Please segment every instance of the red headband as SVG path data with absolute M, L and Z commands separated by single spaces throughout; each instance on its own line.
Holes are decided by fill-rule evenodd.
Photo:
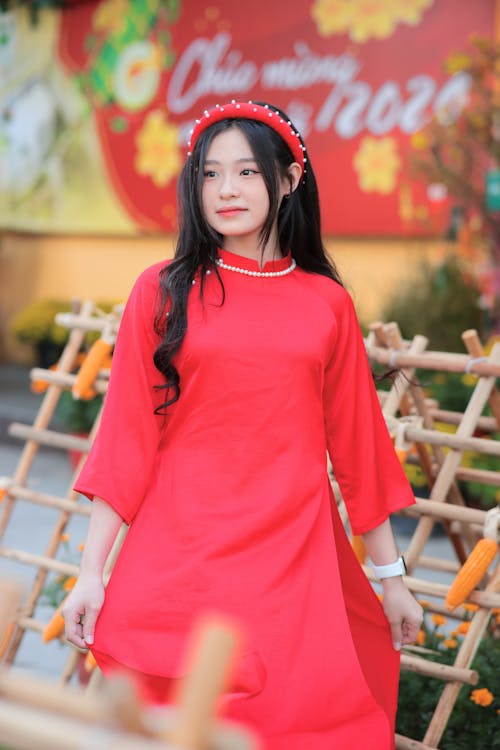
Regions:
M 188 142 L 188 156 L 190 155 L 200 135 L 209 127 L 215 123 L 225 119 L 233 119 L 240 118 L 259 121 L 267 125 L 280 135 L 290 149 L 295 160 L 302 167 L 302 178 L 305 173 L 305 165 L 307 161 L 305 154 L 305 148 L 300 139 L 299 133 L 295 131 L 292 124 L 289 120 L 285 120 L 280 112 L 274 109 L 269 105 L 259 105 L 252 102 L 237 102 L 233 100 L 225 105 L 217 105 L 210 110 L 205 110 L 201 119 L 197 119 Z

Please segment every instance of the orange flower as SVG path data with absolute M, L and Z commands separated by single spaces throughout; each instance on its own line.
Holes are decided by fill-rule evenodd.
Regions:
M 421 646 L 425 643 L 425 633 L 421 628 L 418 633 L 416 639 L 416 643 Z
M 81 553 L 84 549 L 84 545 L 85 547 L 84 543 L 80 543 L 78 546 L 78 549 Z
M 459 634 L 463 635 L 467 634 L 468 631 L 470 627 L 470 622 L 463 622 L 458 626 L 457 631 Z
M 428 609 L 430 606 L 430 605 L 429 601 L 425 600 L 419 600 L 418 599 L 419 603 L 424 610 Z
M 5 497 L 7 493 L 7 490 L 4 488 L 0 488 L 0 502 L 2 502 Z
M 442 615 L 438 614 L 433 614 L 432 613 L 431 618 L 434 624 L 438 627 L 445 624 L 446 623 L 446 619 L 447 618 Z
M 489 706 L 494 700 L 494 696 L 486 687 L 481 689 L 477 689 L 472 691 L 469 699 L 478 705 L 485 707 Z
M 61 542 L 68 542 L 70 538 L 70 535 L 66 533 L 62 533 L 60 538 Z
M 71 591 L 75 584 L 77 580 L 77 576 L 69 576 L 65 581 L 63 585 L 63 589 L 67 591 Z
M 443 645 L 447 648 L 456 648 L 458 644 L 457 640 L 453 638 L 448 638 L 443 641 Z
M 462 604 L 463 609 L 467 611 L 474 612 L 475 612 L 479 609 L 479 605 L 472 603 L 471 603 L 466 602 Z

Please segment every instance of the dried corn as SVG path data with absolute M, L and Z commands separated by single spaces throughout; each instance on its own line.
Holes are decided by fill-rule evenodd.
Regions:
M 494 559 L 499 549 L 498 543 L 493 539 L 489 538 L 484 538 L 479 540 L 455 578 L 447 594 L 445 602 L 447 608 L 452 611 L 466 600 L 469 595 L 482 579 L 487 571 L 491 563 Z
M 72 390 L 73 397 L 77 399 L 88 400 L 94 397 L 96 393 L 92 386 L 100 371 L 104 362 L 108 362 L 108 358 L 113 346 L 110 342 L 102 337 L 94 342 L 80 368 L 75 380 Z

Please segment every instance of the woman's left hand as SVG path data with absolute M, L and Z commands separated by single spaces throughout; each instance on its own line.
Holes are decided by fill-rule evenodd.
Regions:
M 402 578 L 398 577 L 384 579 L 382 583 L 383 589 L 383 608 L 390 625 L 394 648 L 399 651 L 402 645 L 411 643 L 415 641 L 423 619 L 423 609 L 405 585 Z

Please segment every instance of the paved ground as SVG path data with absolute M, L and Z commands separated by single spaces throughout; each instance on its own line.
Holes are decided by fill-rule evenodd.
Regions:
M 2 365 L 0 369 L 0 476 L 13 476 L 22 450 L 22 443 L 8 436 L 7 431 L 9 423 L 16 421 L 32 424 L 43 397 L 30 393 L 29 369 L 14 365 Z M 59 512 L 18 500 L 3 537 L 0 541 L 1 546 L 43 554 L 51 535 Z M 53 449 L 41 448 L 28 475 L 28 486 L 63 497 L 71 485 L 72 469 L 65 451 Z M 58 642 L 42 644 L 39 633 L 27 633 L 19 650 L 15 662 L 16 667 L 39 673 L 49 678 L 57 678 L 69 654 L 69 649 Z M 68 528 L 70 553 L 76 563 L 78 558 L 77 547 L 84 540 L 87 520 L 75 515 Z M 30 587 L 34 580 L 34 567 L 0 558 L 0 573 L 17 575 Z M 447 540 L 441 536 L 433 536 L 426 547 L 426 554 L 444 557 L 453 557 Z M 408 528 L 400 524 L 400 519 L 396 519 L 395 529 L 402 551 L 406 548 L 409 539 Z M 36 615 L 39 620 L 47 621 L 52 611 L 49 607 L 38 607 Z M 428 571 L 416 571 L 422 573 L 424 578 L 445 581 L 451 578 L 441 574 L 439 579 Z M 61 550 L 60 559 L 67 559 L 67 551 Z

